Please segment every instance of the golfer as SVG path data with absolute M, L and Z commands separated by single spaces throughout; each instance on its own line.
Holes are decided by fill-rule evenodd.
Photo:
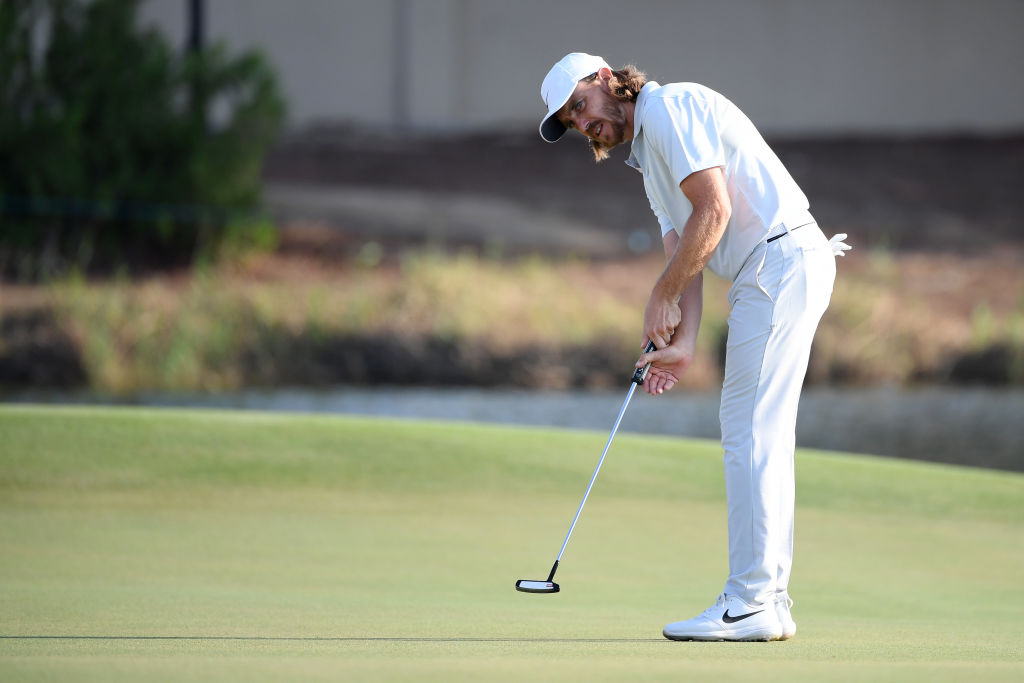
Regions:
M 637 367 L 653 363 L 643 388 L 656 396 L 675 386 L 693 359 L 702 313 L 702 272 L 706 268 L 730 282 L 727 350 L 720 413 L 728 510 L 729 576 L 714 605 L 690 620 L 670 623 L 662 631 L 667 638 L 679 640 L 775 640 L 796 634 L 788 591 L 793 553 L 795 429 L 798 401 L 816 327 L 829 302 L 836 273 L 834 255 L 848 249 L 842 234 L 827 240 L 809 212 L 808 200 L 748 118 L 724 96 L 697 83 L 658 84 L 630 65 L 615 71 L 600 57 L 573 52 L 555 64 L 542 82 L 542 97 L 548 111 L 539 128 L 544 140 L 555 143 L 570 128 L 586 136 L 596 161 L 604 160 L 612 147 L 631 142 L 628 164 L 642 173 L 644 188 L 661 229 L 668 264 L 655 282 L 644 312 L 643 344 L 652 339 L 657 349 L 638 358 Z

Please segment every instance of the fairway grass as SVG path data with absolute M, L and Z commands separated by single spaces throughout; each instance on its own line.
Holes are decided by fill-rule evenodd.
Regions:
M 608 434 L 593 432 L 268 413 L 108 408 L 0 406 L 0 681 L 270 680 L 435 681 L 629 680 L 902 681 L 1024 681 L 1024 475 L 849 455 L 799 451 L 796 558 L 792 585 L 798 633 L 791 641 L 763 644 L 673 643 L 659 635 L 665 622 L 692 617 L 714 600 L 726 576 L 725 504 L 720 452 L 716 443 L 619 434 L 559 568 L 560 594 L 544 596 L 514 592 L 516 578 L 545 578 Z

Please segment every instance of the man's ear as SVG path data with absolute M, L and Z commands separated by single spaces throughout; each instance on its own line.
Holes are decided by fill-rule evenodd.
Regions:
M 607 85 L 613 76 L 611 69 L 607 67 L 602 67 L 598 72 L 599 78 Z

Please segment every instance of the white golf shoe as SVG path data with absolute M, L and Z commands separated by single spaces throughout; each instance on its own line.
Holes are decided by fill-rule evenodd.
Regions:
M 783 628 L 778 615 L 776 604 L 751 605 L 737 597 L 722 593 L 715 603 L 700 615 L 687 621 L 669 623 L 662 632 L 665 637 L 672 640 L 715 641 L 776 641 L 783 635 Z
M 792 637 L 796 634 L 796 625 L 791 614 L 791 609 L 793 602 L 786 593 L 781 593 L 776 598 L 776 609 L 778 617 L 782 627 L 782 633 L 779 640 L 786 640 Z

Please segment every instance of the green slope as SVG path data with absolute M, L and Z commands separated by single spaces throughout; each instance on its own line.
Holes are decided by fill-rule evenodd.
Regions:
M 228 412 L 3 406 L 0 417 L 0 680 L 555 680 L 749 680 L 753 671 L 759 680 L 1020 680 L 1023 676 L 1024 475 L 802 451 L 798 456 L 797 554 L 792 589 L 799 632 L 791 642 L 764 644 L 673 644 L 659 637 L 664 622 L 690 617 L 711 603 L 726 578 L 725 508 L 719 448 L 711 443 L 620 434 L 615 443 L 558 572 L 564 592 L 550 597 L 515 593 L 514 580 L 547 575 L 607 434 L 473 425 Z

